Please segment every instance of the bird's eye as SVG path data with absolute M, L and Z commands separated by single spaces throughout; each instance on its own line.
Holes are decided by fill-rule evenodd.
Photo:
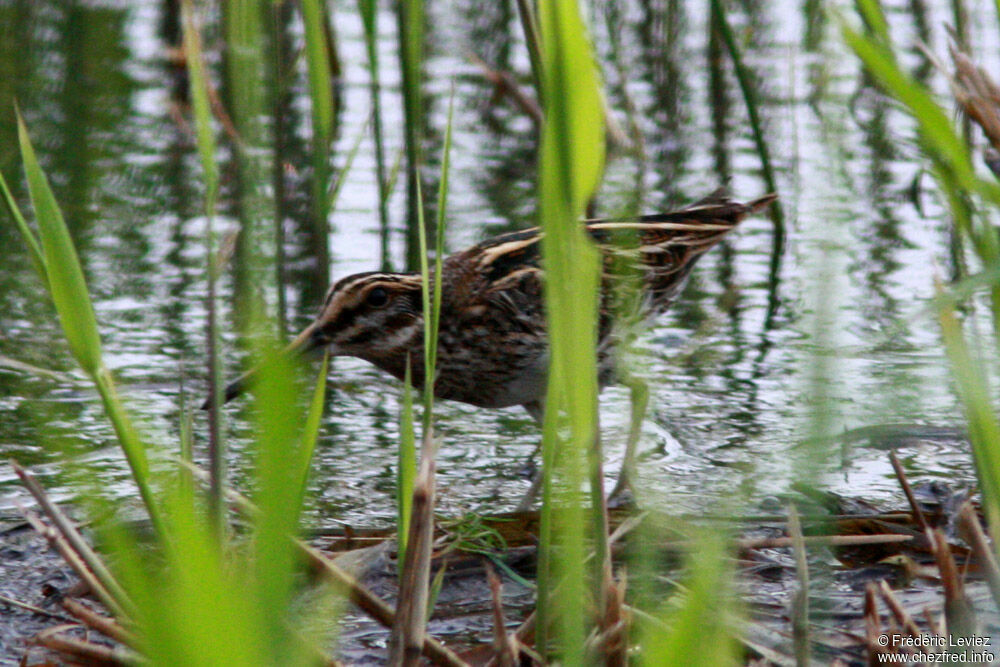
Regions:
M 366 297 L 366 303 L 373 307 L 380 307 L 385 305 L 388 301 L 388 295 L 385 289 L 381 287 L 376 287 L 369 291 Z

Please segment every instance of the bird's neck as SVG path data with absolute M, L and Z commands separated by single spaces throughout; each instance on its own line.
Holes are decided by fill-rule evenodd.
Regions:
M 408 362 L 410 367 L 411 384 L 416 388 L 422 388 L 424 383 L 424 350 L 421 336 L 414 344 L 382 352 L 371 351 L 359 356 L 402 381 L 406 375 Z

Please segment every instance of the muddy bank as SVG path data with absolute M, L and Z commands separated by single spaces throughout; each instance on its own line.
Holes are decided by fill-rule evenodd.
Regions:
M 26 657 L 28 665 L 43 662 L 52 655 L 40 647 L 32 647 L 32 638 L 38 633 L 57 624 L 75 622 L 63 613 L 59 605 L 62 595 L 77 583 L 77 578 L 59 555 L 49 548 L 45 540 L 25 523 L 10 521 L 0 524 L 0 597 L 0 619 L 0 665 L 18 665 Z M 15 603 L 29 605 L 39 611 L 33 611 Z

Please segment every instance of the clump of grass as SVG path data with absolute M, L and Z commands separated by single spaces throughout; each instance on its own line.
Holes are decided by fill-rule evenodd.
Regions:
M 993 535 L 1000 534 L 1000 425 L 986 389 L 990 384 L 986 366 L 972 362 L 973 355 L 954 310 L 954 305 L 968 294 L 972 285 L 989 289 L 994 333 L 1000 333 L 1000 282 L 996 278 L 1000 265 L 1000 239 L 992 220 L 1000 205 L 1000 187 L 995 180 L 984 179 L 975 170 L 966 143 L 944 109 L 935 101 L 931 92 L 901 67 L 886 19 L 877 0 L 859 0 L 857 8 L 866 29 L 857 30 L 842 16 L 841 30 L 845 40 L 885 92 L 900 103 L 916 122 L 918 142 L 931 167 L 939 188 L 950 209 L 954 222 L 962 236 L 969 241 L 983 265 L 983 274 L 969 278 L 956 288 L 954 297 L 938 299 L 944 343 L 952 363 L 959 392 L 966 414 L 983 504 Z M 986 204 L 982 209 L 969 205 L 974 197 Z M 983 340 L 973 339 L 971 346 L 983 345 Z
M 25 127 L 21 122 L 22 154 L 33 202 L 48 284 L 73 355 L 98 388 L 155 530 L 153 544 L 142 543 L 95 494 L 86 498 L 95 516 L 110 516 L 96 525 L 106 550 L 115 555 L 113 574 L 123 591 L 109 600 L 110 609 L 118 612 L 120 624 L 135 627 L 136 647 L 153 664 L 189 665 L 250 664 L 312 664 L 320 651 L 302 640 L 292 623 L 292 582 L 296 565 L 289 536 L 295 534 L 304 496 L 305 480 L 320 421 L 325 375 L 321 375 L 305 421 L 306 429 L 299 429 L 291 364 L 274 343 L 259 350 L 266 378 L 257 385 L 258 458 L 255 501 L 259 511 L 252 521 L 250 542 L 221 542 L 212 514 L 188 485 L 175 485 L 162 475 L 150 473 L 144 447 L 103 363 L 96 323 L 83 274 L 60 211 L 36 159 Z
M 37 261 L 75 359 L 97 386 L 154 528 L 152 542 L 138 539 L 96 493 L 82 499 L 95 516 L 109 517 L 95 523 L 103 548 L 113 555 L 114 566 L 102 588 L 110 592 L 109 607 L 118 617 L 119 624 L 132 629 L 133 647 L 153 664 L 188 665 L 252 664 L 314 664 L 323 653 L 298 631 L 299 621 L 293 609 L 293 584 L 297 563 L 290 537 L 296 533 L 324 400 L 325 362 L 304 421 L 298 414 L 293 362 L 280 352 L 278 342 L 263 336 L 256 337 L 263 379 L 254 387 L 257 445 L 254 503 L 258 509 L 249 524 L 249 539 L 230 540 L 217 523 L 225 517 L 220 473 L 212 477 L 214 491 L 206 504 L 191 484 L 173 484 L 169 475 L 151 472 L 146 459 L 146 444 L 136 431 L 103 361 L 97 324 L 84 276 L 61 212 L 37 160 L 24 123 L 19 118 L 22 157 L 38 229 L 37 239 L 11 198 L 7 200 L 30 248 L 37 249 Z M 206 212 L 210 221 L 214 209 L 218 180 L 205 76 L 190 4 L 185 3 L 185 21 L 198 145 L 206 183 Z M 218 267 L 209 263 L 209 280 Z M 319 613 L 315 607 L 307 607 L 304 614 Z M 215 452 L 221 466 L 221 450 Z

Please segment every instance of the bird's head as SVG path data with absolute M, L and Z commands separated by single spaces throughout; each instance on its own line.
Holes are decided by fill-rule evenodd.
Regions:
M 352 275 L 340 280 L 329 289 L 318 317 L 289 345 L 289 350 L 305 353 L 315 350 L 328 349 L 332 356 L 343 355 L 355 356 L 374 361 L 409 349 L 413 342 L 423 332 L 421 281 L 418 275 L 372 272 Z
M 352 275 L 338 281 L 328 291 L 318 315 L 286 348 L 286 353 L 300 355 L 326 350 L 333 356 L 355 356 L 372 362 L 392 372 L 405 366 L 407 354 L 421 347 L 423 329 L 421 283 L 420 275 L 371 272 Z M 224 391 L 224 403 L 243 393 L 256 377 L 256 370 L 251 370 L 227 385 Z M 212 400 L 208 398 L 201 408 L 207 408 Z

